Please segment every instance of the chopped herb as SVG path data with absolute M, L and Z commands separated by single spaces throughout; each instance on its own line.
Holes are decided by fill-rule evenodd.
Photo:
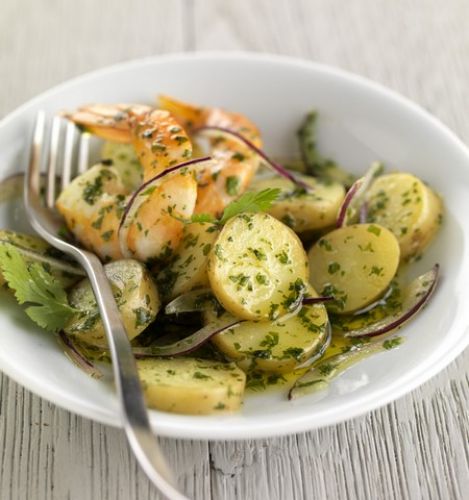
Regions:
M 332 251 L 332 246 L 328 240 L 324 238 L 321 238 L 318 243 L 319 247 L 323 248 L 327 251 Z
M 328 265 L 328 273 L 330 274 L 334 274 L 341 269 L 341 268 L 340 264 L 336 262 L 333 262 Z
M 289 258 L 287 253 L 283 250 L 283 251 L 275 255 L 281 264 L 291 264 L 291 260 Z
M 102 239 L 107 242 L 108 241 L 110 240 L 114 232 L 114 230 L 109 230 L 101 234 Z
M 257 282 L 258 283 L 264 285 L 268 284 L 269 282 L 269 281 L 266 275 L 259 273 L 258 273 L 255 278 Z
M 246 158 L 247 157 L 243 154 L 239 152 L 235 152 L 232 156 L 233 159 L 240 162 L 245 160 Z
M 262 250 L 261 249 L 249 248 L 249 249 L 255 256 L 257 260 L 267 260 L 267 258 L 265 252 Z
M 226 179 L 225 188 L 226 186 L 226 191 L 229 195 L 234 196 L 238 194 L 240 185 L 240 180 L 238 176 L 228 176 Z
M 377 226 L 374 225 L 370 225 L 367 230 L 369 232 L 376 235 L 376 236 L 380 236 L 381 232 L 381 229 Z
M 402 338 L 400 337 L 396 337 L 394 338 L 385 340 L 383 343 L 383 347 L 387 350 L 390 350 L 398 346 L 402 343 Z

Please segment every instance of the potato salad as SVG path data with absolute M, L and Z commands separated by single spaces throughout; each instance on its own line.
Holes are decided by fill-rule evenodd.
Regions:
M 352 365 L 370 355 L 398 347 L 403 339 L 395 333 L 427 304 L 437 284 L 439 269 L 437 262 L 416 278 L 413 268 L 437 234 L 443 219 L 443 204 L 439 195 L 423 180 L 409 172 L 390 169 L 378 162 L 364 168 L 360 176 L 352 175 L 334 161 L 322 156 L 316 145 L 317 112 L 299 118 L 298 157 L 279 162 L 264 150 L 261 132 L 247 116 L 220 108 L 194 105 L 163 95 L 156 104 L 93 104 L 65 113 L 70 121 L 101 140 L 101 151 L 96 163 L 74 178 L 57 197 L 56 210 L 63 220 L 62 237 L 95 253 L 103 262 L 136 359 L 148 407 L 163 411 L 199 415 L 239 412 L 248 393 L 274 388 L 284 393 L 286 401 L 327 389 L 331 381 Z M 69 358 L 89 375 L 99 378 L 110 359 L 105 333 L 91 285 L 78 265 L 37 237 L 0 229 L 0 281 L 5 293 L 13 293 L 31 320 L 54 335 Z M 11 190 L 12 178 L 2 183 Z M 423 334 L 409 328 L 409 335 Z

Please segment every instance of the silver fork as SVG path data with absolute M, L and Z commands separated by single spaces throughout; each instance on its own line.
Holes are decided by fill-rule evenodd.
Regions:
M 56 173 L 59 162 L 61 135 L 61 117 L 55 117 L 52 122 L 49 147 L 45 144 L 46 130 L 46 116 L 44 111 L 38 111 L 30 155 L 30 159 L 25 178 L 24 203 L 30 222 L 39 235 L 56 248 L 73 257 L 84 269 L 91 283 L 99 308 L 111 354 L 115 384 L 120 404 L 120 412 L 129 444 L 142 468 L 153 483 L 170 500 L 188 500 L 177 488 L 176 483 L 152 432 L 138 376 L 137 368 L 130 344 L 102 264 L 95 254 L 72 245 L 60 237 L 61 220 L 54 211 L 56 187 Z M 72 176 L 75 125 L 69 122 L 66 128 L 61 185 L 62 190 L 70 181 Z M 40 179 L 41 165 L 46 158 L 47 165 L 46 202 L 44 206 L 40 193 Z M 81 140 L 80 148 L 79 172 L 85 171 L 87 165 L 87 140 Z

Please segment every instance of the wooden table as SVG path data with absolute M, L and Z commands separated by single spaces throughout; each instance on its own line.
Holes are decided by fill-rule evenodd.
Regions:
M 464 141 L 469 142 L 469 2 L 465 0 L 312 0 L 239 0 L 231 2 L 220 0 L 106 0 L 57 1 L 2 0 L 0 8 L 0 117 L 30 97 L 70 77 L 123 60 L 168 52 L 213 49 L 237 49 L 286 54 L 329 63 L 374 79 L 410 97 L 450 126 Z M 261 500 L 324 499 L 446 499 L 469 498 L 469 468 L 468 373 L 469 351 L 465 352 L 440 375 L 395 403 L 344 424 L 284 438 L 242 442 L 218 442 L 163 440 L 164 448 L 186 492 L 196 499 Z M 121 431 L 86 420 L 54 406 L 0 375 L 0 498 L 5 500 L 42 499 L 144 500 L 160 498 L 136 464 Z

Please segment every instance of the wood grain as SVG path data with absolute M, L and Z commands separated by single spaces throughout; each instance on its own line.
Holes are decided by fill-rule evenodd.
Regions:
M 379 81 L 418 102 L 450 126 L 464 140 L 469 143 L 469 85 L 469 33 L 467 26 L 469 3 L 465 0 L 357 0 L 348 3 L 341 0 L 238 0 L 234 3 L 221 0 L 144 0 L 58 1 L 3 0 L 0 15 L 0 117 L 28 98 L 65 79 L 101 66 L 136 57 L 183 50 L 250 50 L 287 54 L 336 65 Z M 165 440 L 161 442 L 187 493 L 194 499 L 272 499 L 464 499 L 469 495 L 469 376 L 467 372 L 469 352 L 465 352 L 441 374 L 399 401 L 357 419 L 336 426 L 284 438 L 239 442 L 217 442 Z M 78 499 L 146 500 L 159 498 L 132 458 L 122 432 L 71 414 L 37 397 L 0 374 L 0 498 L 9 500 Z

